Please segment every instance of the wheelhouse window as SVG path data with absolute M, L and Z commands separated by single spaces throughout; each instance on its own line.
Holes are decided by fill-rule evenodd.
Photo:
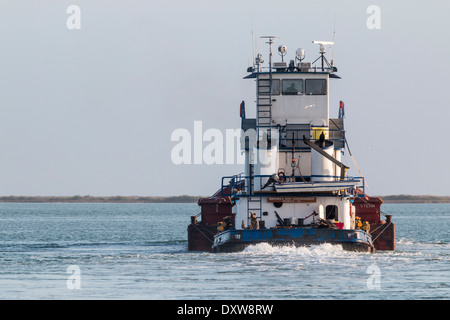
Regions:
M 326 95 L 327 93 L 327 83 L 326 79 L 306 79 L 305 91 L 307 95 Z
M 258 91 L 259 95 L 269 95 L 269 90 L 270 80 L 259 80 L 258 83 Z M 272 79 L 271 94 L 272 95 L 279 95 L 280 93 L 280 80 L 278 79 Z
M 284 79 L 282 85 L 283 89 L 282 90 L 282 94 L 285 95 L 299 95 L 303 94 L 303 80 L 301 79 Z

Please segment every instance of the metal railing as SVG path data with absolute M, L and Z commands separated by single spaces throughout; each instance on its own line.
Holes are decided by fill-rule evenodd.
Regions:
M 303 136 L 309 139 L 318 139 L 318 137 L 314 137 L 314 132 L 312 128 L 303 128 L 299 129 L 282 127 L 279 130 L 279 140 L 280 150 L 289 150 L 293 148 L 293 147 L 297 150 L 304 150 L 311 149 L 303 141 Z M 324 128 L 328 134 L 327 140 L 332 141 L 335 149 L 343 149 L 345 144 L 345 131 L 343 130 Z
M 271 192 L 264 193 L 259 191 L 261 191 L 271 175 L 263 175 L 245 176 L 243 173 L 235 175 L 222 177 L 221 184 L 221 196 L 240 197 L 248 197 L 257 195 L 260 196 L 271 196 L 275 195 Z M 276 183 L 297 182 L 301 182 L 315 184 L 314 178 L 329 178 L 335 181 L 342 181 L 340 176 L 318 175 L 313 175 L 311 176 L 285 176 L 279 177 L 281 181 Z M 364 177 L 353 177 L 347 176 L 343 181 L 358 180 L 361 182 L 351 192 L 352 195 L 357 196 L 364 196 L 365 192 L 365 181 Z M 255 189 L 260 192 L 255 193 Z M 259 181 L 259 187 L 257 186 Z M 256 188 L 254 187 L 256 182 Z

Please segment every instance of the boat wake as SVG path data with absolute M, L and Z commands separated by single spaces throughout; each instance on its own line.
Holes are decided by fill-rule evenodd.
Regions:
M 241 254 L 254 255 L 290 255 L 294 256 L 315 257 L 322 257 L 326 256 L 335 257 L 346 257 L 357 254 L 357 253 L 344 250 L 341 245 L 335 245 L 327 243 L 318 245 L 307 246 L 303 246 L 299 247 L 293 245 L 291 246 L 273 246 L 267 243 L 262 243 L 254 245 L 248 246 Z

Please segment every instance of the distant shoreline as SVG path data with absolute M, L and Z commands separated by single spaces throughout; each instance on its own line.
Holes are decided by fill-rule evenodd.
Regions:
M 178 196 L 168 196 L 164 197 L 158 196 L 150 197 L 152 196 L 107 196 L 103 197 L 91 196 L 81 196 L 78 195 L 74 196 L 0 196 L 0 203 L 42 203 L 197 203 L 201 196 L 190 196 L 186 195 Z
M 450 196 L 442 196 L 422 195 L 390 195 L 386 196 L 381 196 L 382 199 L 384 203 L 450 203 Z
M 191 196 L 187 195 L 175 196 L 108 196 L 102 197 L 86 195 L 87 196 L 74 195 L 76 196 L 0 196 L 0 203 L 197 203 L 202 196 Z M 413 195 L 390 195 L 386 196 L 380 196 L 384 203 L 450 203 L 450 196 Z

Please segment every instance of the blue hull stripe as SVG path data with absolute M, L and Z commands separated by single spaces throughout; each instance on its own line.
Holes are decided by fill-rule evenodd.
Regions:
M 246 245 L 263 242 L 275 243 L 287 243 L 294 242 L 298 244 L 326 243 L 350 245 L 355 244 L 367 245 L 369 247 L 373 247 L 371 235 L 362 230 L 349 230 L 331 229 L 309 228 L 277 228 L 275 229 L 256 229 L 234 230 L 228 230 L 216 235 L 213 247 L 218 247 L 225 244 L 229 245 L 234 244 Z

